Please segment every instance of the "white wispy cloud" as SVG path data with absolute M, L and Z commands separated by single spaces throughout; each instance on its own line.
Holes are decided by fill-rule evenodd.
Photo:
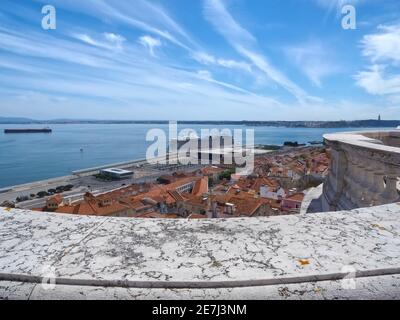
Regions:
M 191 81 L 200 79 L 196 74 L 184 73 L 179 69 L 164 68 L 162 64 L 156 65 L 148 62 L 135 51 L 134 47 L 127 45 L 126 52 L 119 51 L 109 55 L 105 50 L 99 50 L 106 46 L 85 33 L 79 34 L 74 34 L 73 38 L 91 45 L 90 48 L 71 41 L 57 39 L 49 36 L 44 33 L 38 33 L 24 34 L 9 30 L 5 33 L 5 29 L 0 27 L 0 44 L 8 44 L 6 50 L 15 53 L 22 55 L 29 59 L 33 57 L 44 58 L 49 58 L 66 63 L 78 65 L 83 65 L 98 69 L 99 73 L 102 69 L 113 70 L 115 75 L 120 77 L 126 79 L 128 75 L 137 77 L 140 81 L 140 85 L 146 85 L 146 79 L 149 80 L 149 72 L 154 75 L 148 85 L 154 87 L 161 84 L 167 84 L 169 91 L 173 88 L 174 81 L 164 80 L 165 75 L 174 75 L 179 74 L 187 78 Z M 3 60 L 2 64 L 8 68 L 22 71 L 27 70 L 27 65 L 20 64 Z M 227 83 L 212 80 L 214 84 L 240 92 L 245 92 L 245 90 Z M 73 88 L 80 94 L 89 94 L 90 90 L 81 90 L 86 86 L 73 86 Z M 74 70 L 68 68 L 65 74 L 59 72 L 59 78 L 66 78 L 68 73 Z M 100 90 L 93 90 L 94 93 L 108 92 L 103 86 Z M 54 83 L 50 80 L 47 85 L 48 88 L 54 88 Z M 65 91 L 72 86 L 63 85 L 55 89 L 64 88 Z M 41 73 L 47 69 L 45 67 L 41 69 L 36 68 L 37 73 Z M 79 75 L 83 72 L 81 68 L 76 70 Z M 105 37 L 104 33 L 103 35 L 97 35 L 96 39 L 101 36 Z M 67 92 L 73 95 L 73 90 Z M 160 69 L 166 71 L 159 73 Z M 56 40 L 57 46 L 53 46 Z M 159 79 L 155 78 L 158 73 Z M 177 87 L 181 87 L 178 82 Z M 53 67 L 48 70 L 54 70 Z M 111 39 L 115 39 L 114 35 Z M 32 71 L 31 67 L 28 71 Z
M 99 46 L 99 43 L 89 36 L 90 35 L 84 34 L 73 34 L 72 36 L 81 41 L 94 46 Z
M 315 86 L 322 87 L 322 79 L 338 73 L 341 69 L 339 61 L 333 57 L 332 52 L 333 51 L 320 42 L 314 41 L 308 42 L 293 46 L 285 47 L 284 51 L 290 62 L 294 63 L 310 80 Z
M 162 7 L 144 0 L 138 0 L 132 1 L 120 0 L 111 4 L 110 1 L 99 0 L 93 3 L 94 11 L 106 16 L 137 28 L 154 34 L 167 40 L 187 50 L 191 50 L 190 46 L 195 42 L 192 39 L 168 14 Z
M 218 66 L 219 65 L 225 67 L 225 68 L 234 69 L 246 71 L 250 73 L 252 72 L 252 69 L 250 64 L 242 61 L 238 61 L 227 59 L 217 59 Z
M 203 52 L 193 52 L 192 54 L 192 58 L 198 62 L 202 64 L 208 65 L 215 64 L 216 62 L 216 58 L 213 56 L 207 53 Z
M 341 12 L 342 8 L 346 5 L 350 5 L 357 6 L 363 4 L 369 0 L 313 0 L 316 4 L 324 9 L 326 9 L 328 14 L 329 14 L 335 11 L 338 16 Z
M 143 0 L 120 0 L 116 1 L 108 0 L 67 0 L 52 0 L 52 4 L 56 7 L 81 14 L 84 13 L 94 17 L 102 21 L 111 21 L 133 27 L 145 32 L 162 38 L 186 50 L 190 51 L 192 47 L 197 45 L 192 38 L 168 13 L 164 8 L 154 2 Z M 48 0 L 37 0 L 47 5 Z
M 104 36 L 107 41 L 113 44 L 118 48 L 121 48 L 123 44 L 126 40 L 124 37 L 118 34 L 113 33 L 109 32 L 105 32 L 107 33 L 104 33 Z
M 238 61 L 230 59 L 227 59 L 217 58 L 214 56 L 204 52 L 193 52 L 192 54 L 192 58 L 198 62 L 205 65 L 213 65 L 223 67 L 229 69 L 244 71 L 249 73 L 253 73 L 252 72 L 251 64 L 248 63 L 243 61 Z
M 207 70 L 199 70 L 197 74 L 198 74 L 199 78 L 203 79 L 208 80 L 212 79 L 212 73 Z
M 76 33 L 71 36 L 87 44 L 94 46 L 108 49 L 113 50 L 121 50 L 123 47 L 123 43 L 127 40 L 122 36 L 117 34 L 111 33 L 104 33 L 101 37 L 101 39 L 95 39 L 87 34 L 81 33 Z
M 310 96 L 301 88 L 294 83 L 275 67 L 271 64 L 265 56 L 258 51 L 257 46 L 257 41 L 253 35 L 245 29 L 238 23 L 233 18 L 220 0 L 205 0 L 204 11 L 206 18 L 214 27 L 232 46 L 240 54 L 251 61 L 256 67 L 262 71 L 271 79 L 291 93 L 300 101 L 305 101 L 314 98 Z
M 375 95 L 387 95 L 400 94 L 400 74 L 390 74 L 386 72 L 386 67 L 382 65 L 371 65 L 368 70 L 362 71 L 358 73 L 355 77 L 358 85 L 363 88 L 369 93 Z
M 396 64 L 400 64 L 400 25 L 392 25 L 388 26 L 382 25 L 378 27 L 378 33 L 367 35 L 365 35 L 361 43 L 363 47 L 363 55 L 369 58 L 374 62 L 383 62 L 388 61 Z
M 347 5 L 352 5 L 357 10 L 365 3 L 371 0 L 312 0 L 317 6 L 321 8 L 325 11 L 324 22 L 326 22 L 330 16 L 332 16 L 336 19 L 338 20 L 342 18 L 343 16 L 342 9 Z M 363 22 L 357 22 L 357 26 L 363 24 Z M 310 0 L 309 0 L 305 0 L 303 1 L 310 2 Z
M 369 64 L 365 70 L 358 72 L 355 76 L 356 84 L 372 95 L 386 96 L 388 101 L 392 102 L 400 99 L 400 75 L 399 71 L 400 61 L 400 25 L 380 25 L 376 33 L 364 36 L 361 42 L 362 50 L 362 54 L 369 59 Z
M 138 40 L 139 43 L 147 49 L 148 49 L 150 53 L 154 58 L 155 54 L 154 49 L 162 46 L 162 44 L 160 40 L 152 37 L 148 35 L 147 35 L 140 37 Z
M 79 28 L 71 23 L 71 28 L 61 28 L 53 32 L 40 32 L 33 28 L 13 28 L 15 21 L 2 22 L 0 29 L 0 109 L 5 113 L 47 118 L 52 117 L 117 118 L 133 118 L 154 119 L 154 115 L 161 119 L 175 118 L 180 119 L 265 119 L 280 120 L 284 118 L 290 120 L 300 119 L 311 120 L 346 118 L 351 110 L 359 117 L 367 116 L 377 108 L 371 104 L 367 105 L 354 102 L 334 103 L 323 103 L 314 99 L 307 104 L 278 102 L 274 97 L 250 91 L 248 82 L 236 81 L 235 76 L 242 76 L 245 71 L 270 80 L 294 94 L 301 101 L 309 98 L 308 94 L 277 69 L 261 51 L 254 36 L 238 24 L 230 15 L 224 16 L 211 8 L 208 13 L 209 17 L 222 24 L 217 30 L 224 36 L 236 51 L 223 57 L 201 47 L 184 28 L 179 25 L 165 9 L 154 2 L 141 0 L 129 1 L 78 0 L 62 1 L 54 0 L 55 7 L 87 14 L 97 18 L 96 26 L 83 23 Z M 138 43 L 138 34 L 158 39 L 166 49 L 160 59 L 153 59 Z M 396 88 L 398 80 L 390 75 L 390 69 L 380 70 L 383 81 L 391 80 L 391 88 Z M 189 56 L 192 60 L 185 59 L 181 61 L 174 56 L 166 56 L 172 51 L 179 52 L 178 57 Z M 395 101 L 396 97 L 391 91 L 375 91 L 385 93 Z M 324 75 L 315 74 L 315 82 L 323 80 Z M 34 15 L 31 23 L 38 23 Z M 152 47 L 157 54 L 158 45 Z M 96 30 L 108 30 L 107 34 Z M 136 34 L 131 40 L 129 34 Z
M 199 70 L 197 74 L 199 78 L 218 85 L 229 89 L 235 91 L 240 92 L 253 97 L 257 97 L 262 98 L 260 97 L 262 96 L 258 96 L 252 92 L 239 87 L 222 81 L 219 81 L 213 78 L 213 76 L 211 72 L 207 70 Z M 271 105 L 279 105 L 281 104 L 276 101 L 265 97 L 261 97 L 264 99 Z
M 170 42 L 188 52 L 189 56 L 198 62 L 205 65 L 210 64 L 229 69 L 251 73 L 251 65 L 242 61 L 217 57 L 207 53 L 202 48 L 182 26 L 172 18 L 170 14 L 160 5 L 150 1 L 142 0 L 128 1 L 130 0 L 120 0 L 116 2 L 108 0 L 88 0 L 84 1 L 76 0 L 71 0 L 67 2 L 60 0 L 54 0 L 56 6 L 79 12 L 86 12 L 97 18 L 114 21 L 124 24 L 149 33 L 145 38 L 139 40 L 139 42 L 147 47 L 153 56 L 154 50 L 158 45 L 160 38 Z M 85 34 L 77 34 L 80 40 L 92 45 L 101 46 L 107 45 Z M 44 2 L 46 0 L 38 0 Z
M 57 39 L 57 47 L 54 44 L 55 39 L 41 33 L 23 33 L 1 27 L 0 28 L 0 45 L 4 50 L 26 56 L 42 58 L 48 58 L 57 60 L 61 60 L 65 62 L 76 63 L 83 65 L 95 67 L 103 65 L 107 65 L 107 61 L 86 51 L 85 45 L 75 45 L 71 48 L 69 41 Z
M 7 97 L 3 96 L 0 106 L 5 111 L 10 100 L 15 111 L 24 112 L 24 100 L 19 98 L 22 92 L 34 92 L 38 95 L 29 95 L 32 99 L 30 105 L 39 114 L 47 108 L 48 112 L 47 117 L 51 117 L 53 108 L 49 107 L 57 100 L 58 109 L 62 107 L 67 117 L 70 111 L 83 116 L 96 117 L 100 116 L 99 110 L 108 105 L 108 112 L 116 116 L 133 114 L 139 109 L 144 118 L 150 118 L 156 114 L 163 118 L 170 118 L 171 114 L 182 115 L 189 104 L 195 109 L 187 117 L 201 117 L 207 114 L 207 110 L 213 114 L 218 114 L 222 117 L 232 108 L 240 109 L 255 108 L 263 109 L 274 108 L 279 103 L 270 98 L 255 94 L 240 87 L 215 79 L 211 73 L 190 71 L 178 65 L 170 66 L 162 61 L 148 59 L 148 54 L 144 55 L 138 46 L 127 41 L 123 43 L 124 50 L 104 50 L 104 45 L 117 45 L 119 37 L 102 34 L 98 34 L 83 30 L 69 38 L 58 38 L 56 34 L 30 31 L 23 33 L 0 27 L 0 45 L 8 54 L 1 53 L 0 74 L 1 92 L 6 91 Z M 6 70 L 17 70 L 19 73 L 11 73 Z M 75 106 L 87 106 L 87 110 Z M 54 110 L 54 114 L 59 114 L 61 110 Z M 68 98 L 61 101 L 58 97 Z M 163 113 L 164 108 L 169 111 Z M 31 64 L 34 59 L 34 68 Z

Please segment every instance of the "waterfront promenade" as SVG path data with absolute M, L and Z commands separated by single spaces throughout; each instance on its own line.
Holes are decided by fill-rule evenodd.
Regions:
M 171 173 L 178 169 L 183 171 L 192 170 L 203 167 L 202 165 L 164 165 L 166 166 L 148 164 L 145 158 L 131 161 L 84 169 L 72 172 L 71 175 L 29 183 L 21 185 L 7 187 L 0 190 L 0 204 L 6 201 L 14 201 L 17 197 L 26 196 L 51 189 L 55 189 L 59 186 L 68 185 L 72 185 L 75 187 L 70 191 L 63 193 L 64 198 L 68 201 L 74 202 L 82 199 L 84 193 L 90 192 L 96 195 L 116 189 L 120 188 L 124 185 L 128 185 L 134 183 L 140 183 L 155 182 L 159 176 Z M 132 170 L 134 174 L 133 178 L 114 181 L 100 181 L 93 176 L 101 169 L 112 167 Z M 30 209 L 43 206 L 45 202 L 45 198 L 36 198 L 31 200 L 25 201 L 16 205 L 21 208 Z

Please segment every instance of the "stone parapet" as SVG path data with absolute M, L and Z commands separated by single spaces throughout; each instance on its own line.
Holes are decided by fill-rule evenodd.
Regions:
M 341 210 L 347 210 L 358 208 L 374 206 L 397 202 L 400 198 L 398 190 L 398 179 L 400 176 L 400 149 L 399 145 L 400 131 L 380 131 L 378 132 L 354 132 L 348 133 L 328 134 L 324 136 L 327 146 L 331 148 L 331 169 L 323 188 L 322 207 L 324 211 Z
M 0 209 L 0 298 L 36 299 L 69 298 L 122 299 L 187 298 L 254 299 L 281 298 L 285 299 L 370 298 L 400 298 L 400 205 L 396 203 L 377 207 L 347 211 L 263 218 L 195 220 L 168 220 L 78 216 L 35 212 L 15 209 Z M 42 285 L 43 277 L 55 285 L 50 290 Z M 345 275 L 354 279 L 354 287 L 349 287 Z

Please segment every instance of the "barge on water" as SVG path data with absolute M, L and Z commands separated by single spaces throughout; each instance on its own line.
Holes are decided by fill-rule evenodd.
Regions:
M 4 133 L 6 134 L 23 133 L 51 133 L 52 131 L 53 130 L 49 128 L 35 129 L 31 129 L 27 128 L 25 129 L 4 129 Z

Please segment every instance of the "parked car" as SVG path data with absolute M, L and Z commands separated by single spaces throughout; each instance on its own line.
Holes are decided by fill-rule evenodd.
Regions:
M 41 191 L 37 193 L 37 196 L 40 198 L 42 198 L 49 195 L 49 193 L 45 191 Z
M 27 196 L 20 196 L 16 198 L 16 202 L 21 202 L 29 200 L 29 197 Z
M 70 191 L 74 186 L 70 184 L 71 185 L 68 185 L 64 186 L 64 191 Z

